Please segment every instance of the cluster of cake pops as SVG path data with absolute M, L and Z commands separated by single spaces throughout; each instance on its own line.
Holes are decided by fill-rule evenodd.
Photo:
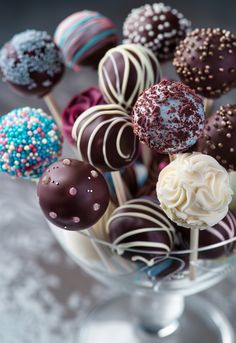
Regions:
M 26 95 L 34 95 L 45 98 L 52 115 L 45 114 L 41 109 L 17 108 L 0 118 L 0 170 L 12 176 L 39 180 L 37 191 L 40 205 L 47 219 L 58 228 L 65 230 L 78 253 L 90 257 L 88 250 L 99 248 L 86 244 L 82 236 L 75 235 L 75 231 L 82 230 L 95 237 L 112 243 L 114 253 L 135 263 L 152 266 L 158 258 L 168 258 L 173 251 L 191 249 L 190 262 L 191 277 L 195 278 L 196 271 L 194 265 L 198 257 L 197 249 L 233 239 L 236 235 L 236 217 L 229 210 L 232 194 L 229 172 L 236 170 L 235 146 L 236 104 L 227 104 L 205 120 L 204 100 L 218 98 L 236 86 L 236 37 L 226 30 L 202 28 L 191 31 L 191 23 L 178 11 L 160 2 L 133 10 L 124 22 L 123 43 L 119 44 L 118 34 L 112 21 L 98 12 L 83 11 L 72 14 L 60 23 L 53 38 L 45 32 L 30 30 L 15 35 L 0 51 L 0 65 L 4 80 L 14 89 Z M 82 66 L 92 66 L 98 73 L 98 86 L 93 86 L 73 98 L 61 114 L 50 93 L 63 76 L 65 65 L 79 75 Z M 214 259 L 234 253 L 234 244 L 226 244 L 224 248 L 217 248 L 198 255 L 201 259 Z M 162 79 L 161 64 L 172 61 L 181 82 Z M 61 158 L 62 132 L 73 146 L 75 158 Z

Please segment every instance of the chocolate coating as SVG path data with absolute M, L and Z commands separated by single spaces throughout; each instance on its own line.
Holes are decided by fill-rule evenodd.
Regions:
M 64 66 L 61 53 L 49 35 L 43 31 L 27 30 L 14 36 L 9 42 L 4 45 L 0 52 L 0 67 L 3 74 L 3 80 L 7 82 L 18 92 L 28 95 L 35 95 L 41 97 L 51 92 L 52 88 L 60 81 L 64 72 Z
M 112 215 L 107 224 L 107 230 L 109 234 L 111 242 L 116 245 L 117 253 L 135 261 L 140 261 L 144 262 L 151 259 L 166 256 L 172 249 L 174 242 L 174 226 L 170 220 L 166 216 L 157 203 L 149 199 L 141 198 L 129 201 L 115 210 Z M 135 249 L 137 252 L 128 251 L 125 249 Z
M 192 90 L 188 87 L 178 82 L 174 81 L 163 80 L 158 84 L 153 86 L 142 93 L 139 97 L 133 109 L 132 116 L 133 125 L 135 134 L 139 137 L 140 141 L 146 144 L 152 149 L 160 153 L 167 153 L 172 154 L 186 150 L 191 146 L 195 144 L 203 129 L 204 125 L 204 109 L 202 99 Z
M 216 159 L 224 167 L 229 170 L 236 170 L 236 160 L 235 156 L 236 150 L 236 105 L 228 105 L 224 106 L 221 106 L 219 110 L 214 114 L 206 121 L 206 125 L 203 132 L 196 145 L 195 150 L 202 152 L 202 153 L 210 155 Z
M 106 104 L 94 106 L 87 110 L 78 117 L 73 127 L 72 135 L 77 144 L 79 159 L 87 161 L 92 165 L 103 171 L 115 171 L 131 164 L 136 159 L 138 150 L 138 141 L 136 137 L 133 133 L 132 125 L 130 116 L 118 105 L 111 105 Z
M 118 44 L 118 36 L 117 31 L 112 21 L 101 14 L 93 11 L 84 10 L 72 14 L 64 19 L 58 26 L 55 33 L 55 41 L 61 49 L 67 66 L 78 72 L 81 65 L 85 65 L 97 67 L 100 60 L 108 50 Z
M 223 94 L 227 92 L 236 85 L 236 37 L 228 31 L 220 29 L 212 29 L 196 29 L 188 34 L 184 40 L 180 42 L 180 43 L 176 49 L 175 57 L 173 63 L 180 78 L 185 83 L 191 88 L 195 89 L 197 93 L 207 98 L 218 98 Z
M 123 29 L 124 43 L 131 43 L 140 44 L 152 50 L 153 52 L 160 61 L 166 61 L 172 58 L 177 44 L 185 37 L 186 33 L 190 30 L 191 22 L 184 17 L 183 14 L 172 8 L 161 3 L 156 3 L 152 4 L 147 4 L 136 9 L 133 9 L 126 19 L 124 23 Z
M 55 225 L 62 228 L 70 230 L 80 230 L 89 228 L 99 220 L 105 212 L 108 206 L 110 198 L 107 184 L 102 174 L 93 167 L 87 163 L 71 159 L 65 159 L 58 162 L 54 163 L 46 169 L 39 181 L 37 191 L 40 206 L 46 217 L 50 221 Z
M 100 62 L 99 65 L 99 81 L 100 89 L 107 103 L 112 103 L 121 105 L 125 109 L 131 109 L 141 92 L 145 89 L 160 81 L 160 73 L 161 73 L 159 64 L 154 54 L 148 49 L 140 45 L 132 44 L 125 44 L 109 50 Z
M 215 244 L 223 242 L 227 240 L 235 238 L 236 234 L 236 219 L 234 214 L 230 210 L 225 218 L 213 227 L 204 230 L 200 230 L 199 235 L 199 248 L 206 247 Z M 206 259 L 215 259 L 224 256 L 228 256 L 234 252 L 236 247 L 236 240 L 234 241 L 216 248 L 209 248 L 208 250 L 199 252 L 199 258 Z M 180 246 L 184 249 L 190 249 L 190 230 L 188 229 L 178 227 L 177 233 L 180 241 Z

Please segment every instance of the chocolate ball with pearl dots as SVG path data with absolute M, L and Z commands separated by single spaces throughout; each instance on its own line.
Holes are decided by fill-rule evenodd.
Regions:
M 204 29 L 197 29 L 187 34 L 186 38 L 177 46 L 173 63 L 181 80 L 191 88 L 195 89 L 197 93 L 206 98 L 214 99 L 219 97 L 233 88 L 236 84 L 236 37 L 228 31 L 220 29 Z
M 124 22 L 123 29 L 124 43 L 131 43 L 140 44 L 153 51 L 153 52 L 160 61 L 166 61 L 172 58 L 177 44 L 185 37 L 191 26 L 191 22 L 184 17 L 183 14 L 172 8 L 161 3 L 156 3 L 152 4 L 147 4 L 136 9 L 133 9 Z
M 110 198 L 107 184 L 102 174 L 90 164 L 73 159 L 66 158 L 53 164 L 46 169 L 39 181 L 37 191 L 41 208 L 47 219 L 55 225 L 64 229 L 73 230 L 80 230 L 89 228 L 97 222 L 104 214 L 108 206 Z
M 217 159 L 220 164 L 228 170 L 236 170 L 236 160 L 235 156 L 236 152 L 236 105 L 229 105 L 221 106 L 217 112 L 211 116 L 207 122 L 203 132 L 197 143 L 196 150 L 209 155 Z

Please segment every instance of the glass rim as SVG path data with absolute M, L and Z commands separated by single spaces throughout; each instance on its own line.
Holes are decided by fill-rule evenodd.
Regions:
M 138 253 L 146 254 L 148 255 L 153 254 L 158 256 L 169 255 L 188 255 L 194 252 L 206 252 L 211 251 L 218 248 L 223 247 L 230 244 L 234 242 L 236 242 L 236 236 L 227 240 L 225 240 L 221 242 L 212 244 L 202 247 L 198 247 L 198 249 L 171 250 L 171 249 L 167 252 L 148 249 L 148 250 L 137 249 L 131 248 L 122 248 L 122 244 L 116 244 L 97 238 L 92 232 L 93 228 L 82 230 L 77 231 L 73 231 L 67 230 L 69 232 L 75 232 L 89 239 L 94 242 L 104 246 L 108 247 L 112 250 L 116 251 L 121 250 L 125 252 Z M 233 255 L 234 253 L 233 249 L 232 248 L 232 252 L 229 253 L 229 255 Z M 222 257 L 228 257 L 228 255 L 219 256 L 219 258 Z M 118 254 L 121 256 L 124 254 Z

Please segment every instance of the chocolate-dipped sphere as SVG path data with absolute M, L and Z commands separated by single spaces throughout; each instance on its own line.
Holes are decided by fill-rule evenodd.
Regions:
M 123 167 L 127 166 L 133 162 L 137 156 L 138 148 L 138 141 L 135 135 L 134 135 L 130 116 L 118 105 L 113 105 L 106 104 L 94 106 L 87 110 L 78 117 L 73 127 L 72 134 L 73 138 L 77 142 L 78 154 L 80 160 L 84 160 L 88 162 L 92 165 L 103 171 L 113 171 L 118 170 Z
M 9 42 L 4 45 L 0 52 L 0 65 L 3 75 L 3 80 L 7 82 L 16 90 L 21 93 L 28 95 L 35 95 L 41 97 L 49 93 L 52 89 L 60 80 L 64 72 L 64 66 L 61 53 L 49 34 L 43 31 L 27 30 L 14 36 Z
M 156 3 L 152 4 L 147 4 L 136 9 L 133 9 L 126 19 L 124 23 L 123 29 L 124 43 L 131 43 L 140 44 L 152 50 L 153 52 L 160 61 L 165 61 L 172 58 L 177 44 L 185 37 L 186 33 L 190 30 L 191 22 L 184 17 L 183 14 L 172 8 L 161 3 Z
M 64 159 L 53 164 L 46 169 L 39 181 L 37 191 L 41 208 L 48 220 L 58 227 L 70 230 L 79 230 L 89 228 L 99 220 L 105 212 L 109 203 L 109 193 L 107 184 L 102 174 L 93 167 L 87 163 L 71 159 Z
M 118 36 L 117 31 L 112 21 L 101 14 L 93 11 L 83 10 L 84 11 L 77 12 L 69 16 L 62 21 L 57 28 L 55 34 L 55 41 L 62 50 L 67 66 L 74 69 L 75 71 L 79 71 L 79 66 L 84 65 L 88 65 L 97 66 L 100 60 L 108 50 L 118 44 Z
M 196 29 L 188 34 L 184 40 L 180 42 L 179 46 L 176 49 L 175 58 L 173 63 L 180 78 L 185 83 L 191 88 L 195 89 L 197 93 L 207 98 L 218 98 L 224 93 L 228 92 L 236 83 L 236 37 L 228 31 L 219 29 L 212 29 Z
M 202 99 L 192 90 L 188 87 L 176 81 L 163 80 L 158 84 L 153 86 L 142 93 L 135 104 L 132 115 L 134 133 L 139 137 L 140 141 L 146 144 L 152 149 L 160 153 L 167 153 L 171 154 L 183 151 L 195 144 L 203 129 L 204 125 L 204 109 Z
M 155 56 L 152 51 L 140 45 L 132 44 L 125 44 L 109 50 L 100 62 L 99 65 L 99 83 L 101 91 L 107 103 L 119 104 L 126 109 L 131 109 L 141 92 L 145 89 L 160 81 L 160 73 L 161 73 L 159 64 Z
M 236 152 L 236 105 L 227 105 L 222 107 L 213 115 L 212 115 L 206 123 L 203 133 L 197 143 L 195 149 L 203 153 L 210 155 L 216 159 L 224 167 L 229 170 L 236 170 L 236 160 L 235 156 Z
M 227 256 L 233 253 L 236 246 L 236 241 L 226 244 L 216 248 L 211 248 L 210 245 L 212 245 L 226 241 L 235 238 L 236 234 L 236 219 L 234 214 L 229 211 L 225 218 L 213 227 L 202 230 L 199 231 L 199 248 L 207 247 L 209 246 L 209 249 L 199 252 L 199 258 L 206 259 L 213 259 L 218 258 L 222 256 Z M 176 231 L 178 235 L 182 249 L 190 249 L 190 230 L 183 228 L 179 228 Z
M 111 242 L 116 245 L 116 249 L 117 253 L 126 257 L 130 258 L 134 261 L 139 261 L 146 262 L 151 259 L 166 256 L 170 252 L 173 247 L 174 241 L 174 226 L 164 213 L 157 203 L 150 199 L 141 198 L 128 201 L 123 205 L 117 208 L 113 213 L 107 224 L 107 229 L 109 233 Z M 135 249 L 137 252 L 126 251 L 126 249 Z

